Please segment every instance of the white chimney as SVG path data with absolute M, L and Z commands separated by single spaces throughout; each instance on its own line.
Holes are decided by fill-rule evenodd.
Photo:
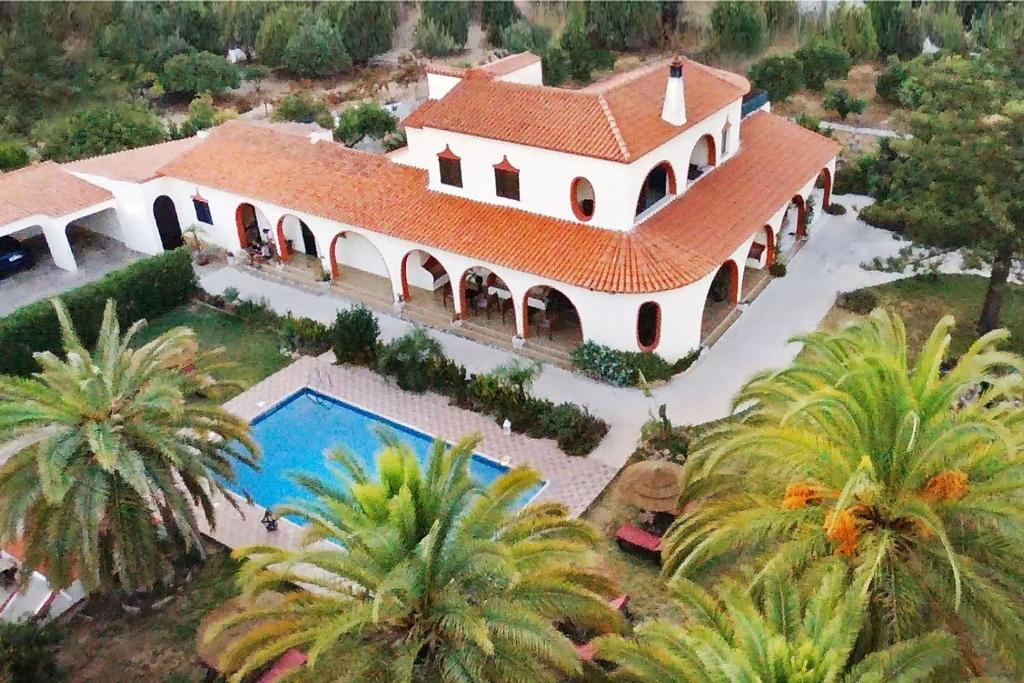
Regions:
M 682 62 L 677 56 L 671 63 L 661 118 L 671 124 L 677 126 L 683 126 L 686 122 L 686 110 Z

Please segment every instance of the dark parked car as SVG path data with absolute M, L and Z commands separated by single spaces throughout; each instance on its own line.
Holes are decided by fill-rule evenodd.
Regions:
M 23 269 L 31 268 L 35 262 L 31 251 L 25 247 L 17 240 L 10 236 L 0 237 L 0 278 Z

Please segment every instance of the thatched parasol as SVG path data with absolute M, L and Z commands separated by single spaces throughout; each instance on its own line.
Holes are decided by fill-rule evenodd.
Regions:
M 682 490 L 681 477 L 683 466 L 672 462 L 660 460 L 648 460 L 632 464 L 626 468 L 620 476 L 618 484 L 620 493 L 626 502 L 639 508 L 653 512 L 672 512 L 676 510 Z
M 284 602 L 285 596 L 279 592 L 267 591 L 260 594 L 250 602 L 246 602 L 240 597 L 230 599 L 211 612 L 202 620 L 197 633 L 197 651 L 204 664 L 221 673 L 220 659 L 233 639 L 243 634 L 258 624 L 250 621 L 228 629 L 212 640 L 205 642 L 205 635 L 213 624 L 238 614 L 249 608 L 271 608 Z

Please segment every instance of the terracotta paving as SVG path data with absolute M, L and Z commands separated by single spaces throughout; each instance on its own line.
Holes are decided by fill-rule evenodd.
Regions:
M 530 438 L 516 433 L 508 435 L 489 417 L 451 406 L 445 397 L 430 393 L 418 395 L 401 390 L 380 376 L 365 369 L 333 365 L 330 353 L 319 358 L 305 357 L 262 381 L 225 404 L 226 409 L 246 420 L 252 420 L 295 392 L 306 387 L 426 433 L 451 441 L 472 433 L 481 434 L 482 440 L 477 452 L 507 466 L 527 465 L 539 471 L 547 483 L 537 496 L 536 501 L 559 501 L 568 505 L 573 516 L 579 516 L 615 476 L 617 469 L 591 459 L 565 456 L 551 440 Z M 219 518 L 215 529 L 202 529 L 211 537 L 229 547 L 270 543 L 283 547 L 296 547 L 301 541 L 302 528 L 285 519 L 280 520 L 278 530 L 270 535 L 260 523 L 265 509 L 236 497 L 243 513 L 235 512 L 227 501 L 220 501 L 217 507 Z

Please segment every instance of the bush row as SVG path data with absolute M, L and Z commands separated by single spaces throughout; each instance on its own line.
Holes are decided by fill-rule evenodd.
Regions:
M 116 301 L 118 317 L 123 329 L 140 319 L 150 319 L 188 301 L 196 291 L 196 280 L 189 251 L 183 247 L 176 250 L 139 260 L 100 279 L 58 296 L 66 306 L 84 345 L 91 348 L 96 340 L 107 299 Z M 45 351 L 58 352 L 62 349 L 59 326 L 52 304 L 47 300 L 33 303 L 18 309 L 0 320 L 0 374 L 27 376 L 39 369 L 32 353 Z
M 277 332 L 283 348 L 288 351 L 308 355 L 319 355 L 331 349 L 331 329 L 319 321 L 306 317 L 294 317 L 290 312 L 282 316 L 273 310 L 265 298 L 254 300 L 238 300 L 238 292 L 233 288 L 228 288 L 223 295 L 210 294 L 204 290 L 199 291 L 198 298 L 203 302 L 236 315 L 248 324 L 266 328 Z
M 507 418 L 513 430 L 537 438 L 554 438 L 562 451 L 569 455 L 581 456 L 590 453 L 609 430 L 606 423 L 575 403 L 555 403 L 531 395 L 530 388 L 540 366 L 514 362 L 496 369 L 492 373 L 473 374 L 445 355 L 438 341 L 419 328 L 386 344 L 380 342 L 378 324 L 374 315 L 365 307 L 357 306 L 338 314 L 331 336 L 337 362 L 366 366 L 387 377 L 393 378 L 401 389 L 418 393 L 430 390 L 448 397 L 453 405 L 491 416 L 501 425 Z
M 676 374 L 685 370 L 695 361 L 699 354 L 699 350 L 695 350 L 674 363 L 669 362 L 657 354 L 625 351 L 615 349 L 589 341 L 577 347 L 571 354 L 571 360 L 574 366 L 585 374 L 594 378 L 606 381 L 616 386 L 636 386 L 643 381 L 654 382 L 668 379 Z

